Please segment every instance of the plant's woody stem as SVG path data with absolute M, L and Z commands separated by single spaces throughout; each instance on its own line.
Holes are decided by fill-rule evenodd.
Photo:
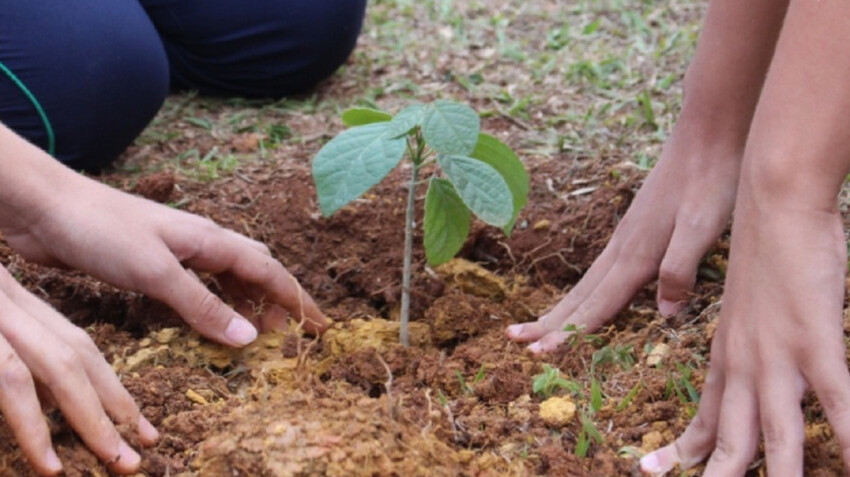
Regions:
M 405 223 L 405 233 L 403 267 L 403 278 L 400 317 L 400 342 L 405 347 L 409 346 L 409 329 L 408 325 L 409 321 L 410 295 L 412 256 L 412 245 L 414 226 L 414 218 L 415 190 L 420 166 L 414 161 L 409 189 Z

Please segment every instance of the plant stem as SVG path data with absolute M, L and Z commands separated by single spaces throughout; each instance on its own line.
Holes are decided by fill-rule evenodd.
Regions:
M 403 278 L 400 317 L 400 341 L 403 346 L 409 347 L 409 325 L 410 292 L 412 259 L 412 246 L 414 226 L 414 218 L 415 190 L 418 176 L 419 164 L 414 160 L 411 179 L 409 187 L 405 223 L 405 233 L 403 265 Z

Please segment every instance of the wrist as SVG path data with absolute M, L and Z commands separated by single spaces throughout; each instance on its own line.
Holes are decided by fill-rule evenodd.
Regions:
M 69 183 L 69 179 L 77 178 L 77 174 L 63 165 L 43 151 L 0 124 L 0 158 L 4 167 L 0 170 L 0 232 L 7 234 L 26 229 L 52 209 L 58 192 Z

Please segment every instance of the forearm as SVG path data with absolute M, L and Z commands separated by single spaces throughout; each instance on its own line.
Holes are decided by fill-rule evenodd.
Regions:
M 709 6 L 703 28 L 694 57 L 685 77 L 683 108 L 679 124 L 692 129 L 691 133 L 709 140 L 720 139 L 734 143 L 743 148 L 758 99 L 777 40 L 788 3 L 787 0 L 713 0 Z
M 752 202 L 774 207 L 830 211 L 836 209 L 836 197 L 850 166 L 850 42 L 850 2 L 843 0 L 823 0 L 817 1 L 793 0 L 788 15 L 754 120 L 744 159 L 740 194 Z
M 14 230 L 26 227 L 30 222 L 37 219 L 49 205 L 52 193 L 56 192 L 72 178 L 81 177 L 0 123 L 0 231 Z

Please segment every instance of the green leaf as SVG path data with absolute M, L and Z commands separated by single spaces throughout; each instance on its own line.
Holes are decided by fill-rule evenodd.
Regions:
M 492 167 L 482 161 L 464 156 L 439 156 L 438 160 L 442 169 L 454 186 L 460 197 L 469 209 L 484 222 L 499 227 L 503 227 L 509 223 L 513 214 L 513 205 L 511 193 L 507 184 L 500 174 Z
M 406 143 L 404 138 L 391 138 L 386 135 L 389 123 L 383 122 L 353 128 L 343 132 L 331 140 L 319 151 L 312 164 L 313 177 L 316 184 L 320 207 L 324 215 L 328 216 L 358 197 L 380 181 L 399 163 L 405 151 Z
M 524 165 L 511 148 L 494 137 L 483 133 L 478 136 L 478 141 L 471 157 L 485 162 L 498 171 L 507 184 L 511 191 L 513 199 L 513 213 L 511 221 L 502 230 L 509 236 L 520 212 L 527 202 L 530 181 Z
M 586 432 L 582 431 L 579 435 L 576 442 L 575 451 L 575 455 L 580 458 L 585 458 L 590 444 L 588 437 Z
M 594 413 L 598 413 L 602 407 L 603 401 L 603 397 L 601 388 L 600 384 L 597 379 L 594 378 L 591 383 L 591 407 Z
M 431 178 L 425 201 L 424 232 L 424 244 L 427 262 L 431 265 L 437 265 L 448 261 L 455 256 L 462 246 L 469 233 L 471 217 L 470 211 L 458 195 L 453 186 L 447 179 Z
M 408 134 L 412 130 L 417 127 L 421 126 L 426 108 L 422 103 L 414 103 L 405 108 L 393 117 L 388 135 L 392 137 L 396 137 Z
M 422 122 L 422 131 L 426 144 L 441 154 L 452 155 L 469 155 L 474 149 L 477 142 L 480 129 L 480 119 L 476 112 L 468 106 L 447 100 L 439 100 L 427 105 Z
M 341 117 L 344 125 L 348 127 L 353 127 L 382 122 L 390 121 L 393 117 L 392 115 L 383 111 L 367 108 L 352 108 L 343 112 Z
M 582 430 L 586 432 L 588 436 L 600 444 L 604 443 L 604 439 L 602 435 L 601 435 L 593 421 L 586 415 L 582 415 L 580 419 L 582 423 Z

